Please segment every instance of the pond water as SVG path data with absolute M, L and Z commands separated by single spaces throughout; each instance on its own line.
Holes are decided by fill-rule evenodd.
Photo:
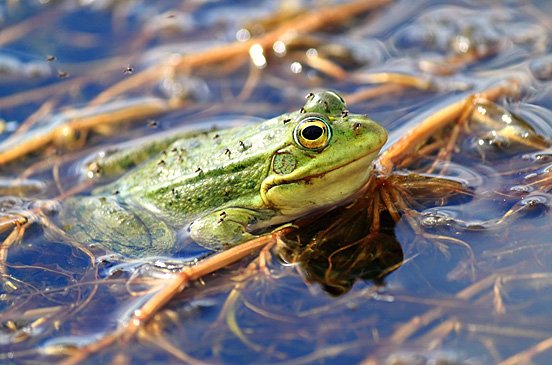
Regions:
M 205 363 L 320 364 L 347 363 L 378 364 L 548 364 L 552 355 L 552 230 L 550 209 L 552 198 L 552 111 L 552 3 L 548 1 L 291 1 L 0 0 L 0 237 L 4 242 L 0 252 L 0 363 L 61 363 L 85 348 L 88 363 Z M 419 185 L 402 185 L 407 208 L 398 206 L 400 221 L 382 209 L 380 231 L 370 233 L 375 192 L 353 203 L 300 220 L 295 230 L 263 257 L 256 252 L 192 283 L 154 315 L 138 333 L 92 350 L 91 344 L 114 333 L 183 266 L 194 265 L 212 253 L 182 234 L 177 252 L 170 257 L 130 259 L 95 245 L 86 245 L 63 238 L 63 225 L 56 226 L 57 213 L 68 195 L 84 196 L 107 181 L 86 166 L 104 151 L 135 146 L 162 134 L 254 124 L 300 108 L 309 92 L 330 88 L 344 96 L 352 113 L 367 114 L 390 131 L 385 151 L 439 110 L 468 97 L 463 117 L 469 121 L 460 130 L 447 125 L 424 140 L 393 170 L 396 179 L 422 175 Z M 494 103 L 477 98 L 476 93 L 515 79 Z M 23 216 L 37 220 L 32 224 L 12 219 Z M 437 155 L 452 140 L 448 155 Z M 423 185 L 428 177 L 437 179 L 435 185 Z

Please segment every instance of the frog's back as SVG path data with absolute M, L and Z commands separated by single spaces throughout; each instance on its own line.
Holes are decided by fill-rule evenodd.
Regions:
M 184 139 L 176 141 L 160 154 L 127 174 L 112 184 L 95 192 L 102 194 L 116 194 L 129 204 L 141 206 L 157 214 L 171 225 L 179 226 L 210 210 L 228 205 L 241 205 L 263 207 L 259 194 L 261 184 L 270 167 L 272 152 L 279 149 L 284 142 L 278 135 L 279 128 L 286 128 L 279 117 L 257 126 L 249 126 L 207 133 L 191 139 Z

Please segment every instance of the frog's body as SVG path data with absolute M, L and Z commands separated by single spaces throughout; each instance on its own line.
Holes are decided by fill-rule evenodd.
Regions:
M 166 254 L 175 249 L 177 230 L 188 228 L 193 239 L 207 248 L 218 250 L 232 246 L 254 237 L 253 232 L 292 220 L 315 209 L 333 205 L 348 198 L 366 182 L 371 172 L 371 163 L 386 140 L 386 133 L 383 128 L 363 115 L 348 114 L 342 98 L 334 92 L 323 92 L 310 95 L 304 107 L 299 111 L 282 115 L 260 124 L 200 134 L 191 138 L 171 139 L 162 152 L 142 163 L 111 184 L 94 190 L 91 196 L 71 198 L 67 201 L 59 217 L 67 231 L 81 241 L 100 244 L 114 251 L 131 256 Z

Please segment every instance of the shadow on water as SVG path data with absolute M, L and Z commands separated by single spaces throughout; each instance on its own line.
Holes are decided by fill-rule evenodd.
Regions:
M 296 236 L 282 244 L 277 250 L 278 255 L 288 264 L 298 265 L 300 272 L 307 282 L 320 284 L 327 293 L 333 296 L 343 295 L 350 291 L 354 284 L 358 280 L 372 281 L 375 285 L 384 285 L 384 277 L 399 267 L 403 259 L 403 254 L 401 246 L 394 235 L 393 224 L 390 217 L 386 217 L 387 224 L 383 226 L 379 232 L 371 234 L 369 225 L 361 209 L 358 205 L 347 208 L 345 212 L 341 209 L 324 215 L 313 224 L 308 225 Z M 316 227 L 331 227 L 337 220 L 347 222 L 342 229 L 336 229 L 329 233 Z

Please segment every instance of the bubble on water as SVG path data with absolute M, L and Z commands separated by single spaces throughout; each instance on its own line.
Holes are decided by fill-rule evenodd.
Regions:
M 5 55 L 0 55 L 0 76 L 12 76 L 17 75 L 21 72 L 22 68 L 22 63 L 16 58 L 11 56 Z
M 526 185 L 515 185 L 511 187 L 510 186 L 510 191 L 518 193 L 528 193 L 532 191 L 534 191 L 534 189 L 532 186 Z
M 526 206 L 531 206 L 546 205 L 550 202 L 550 197 L 548 195 L 540 194 L 534 194 L 530 196 L 525 198 L 520 201 L 520 204 Z
M 163 95 L 169 98 L 188 99 L 195 101 L 204 101 L 208 100 L 211 93 L 207 83 L 201 78 L 191 76 L 187 77 L 183 76 L 184 77 L 168 78 L 163 79 L 159 85 L 159 89 Z
M 281 40 L 277 40 L 279 41 L 274 42 L 273 47 L 272 46 L 274 52 L 278 57 L 282 57 L 286 55 L 287 51 L 287 48 L 286 43 Z
M 520 200 L 512 209 L 512 211 L 515 211 L 518 216 L 525 218 L 534 218 L 542 216 L 546 214 L 550 209 L 551 195 L 545 193 L 537 192 L 532 192 L 527 196 Z
M 242 42 L 248 41 L 251 37 L 250 31 L 244 28 L 240 28 L 236 33 L 236 39 L 237 41 Z
M 524 154 L 522 157 L 523 160 L 529 160 L 535 162 L 541 162 L 543 163 L 552 162 L 552 152 L 536 152 L 538 153 L 528 154 Z
M 52 75 L 52 69 L 46 64 L 42 62 L 30 62 L 23 65 L 23 72 L 27 77 L 32 78 L 44 78 L 48 77 Z
M 300 62 L 294 62 L 290 65 L 290 69 L 292 73 L 297 74 L 301 73 L 303 68 Z
M 454 222 L 456 217 L 458 216 L 458 212 L 452 210 L 448 210 L 443 208 L 431 208 L 422 212 L 420 221 L 422 226 L 426 228 L 433 228 L 441 226 L 446 226 Z

